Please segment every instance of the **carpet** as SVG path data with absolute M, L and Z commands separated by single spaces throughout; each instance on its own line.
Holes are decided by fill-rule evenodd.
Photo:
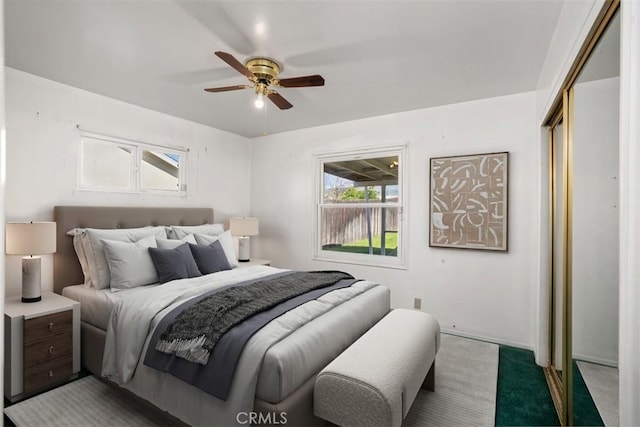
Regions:
M 540 366 L 536 365 L 533 352 L 529 350 L 502 345 L 500 347 L 497 400 L 496 426 L 560 426 L 559 420 L 547 384 L 543 370 Z
M 573 371 L 573 424 L 577 426 L 604 426 L 603 421 L 595 404 L 591 394 L 585 382 L 575 359 L 572 361 Z
M 615 427 L 619 425 L 618 410 L 618 369 L 611 367 L 580 361 L 576 361 L 577 365 L 605 426 L 610 427 Z
M 145 406 L 130 398 L 124 393 L 92 376 L 88 376 L 24 401 L 10 406 L 3 411 L 17 427 L 41 426 L 56 427 L 121 426 L 154 426 L 161 425 L 163 421 L 153 411 L 145 410 Z
M 442 335 L 441 347 L 437 356 L 435 393 L 421 389 L 402 426 L 494 426 L 496 388 L 498 365 L 498 345 L 447 335 Z M 166 424 L 165 420 L 119 390 L 93 377 L 89 376 L 6 408 L 5 412 L 17 426 L 154 426 Z
M 436 370 L 435 393 L 421 389 L 403 423 L 403 427 L 424 426 L 494 426 L 498 366 L 498 346 L 494 344 L 442 334 L 441 339 L 441 347 L 436 358 Z

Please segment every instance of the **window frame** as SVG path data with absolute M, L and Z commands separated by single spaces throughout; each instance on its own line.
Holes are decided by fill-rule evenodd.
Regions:
M 134 140 L 81 130 L 80 133 L 80 147 L 78 161 L 78 165 L 77 190 L 82 191 L 107 192 L 133 194 L 153 194 L 177 196 L 183 197 L 187 195 L 186 174 L 187 157 L 188 149 L 184 147 L 153 144 Z M 131 186 L 127 189 L 100 185 L 88 185 L 83 182 L 85 168 L 84 159 L 84 152 L 86 140 L 95 140 L 129 148 L 131 149 L 132 158 L 130 166 L 130 182 Z M 151 189 L 143 187 L 143 155 L 144 151 L 174 154 L 179 156 L 178 167 L 178 190 L 173 190 Z
M 335 262 L 368 266 L 399 269 L 407 269 L 408 225 L 404 218 L 408 208 L 406 195 L 408 182 L 407 161 L 408 143 L 393 145 L 377 146 L 344 150 L 336 150 L 314 154 L 315 172 L 314 189 L 315 193 L 313 250 L 312 259 L 320 261 Z M 364 208 L 398 208 L 398 252 L 397 256 L 363 254 L 326 250 L 322 249 L 322 210 L 339 207 Z M 398 202 L 342 203 L 338 204 L 324 203 L 324 164 L 328 162 L 346 161 L 367 158 L 387 157 L 390 156 L 397 156 L 400 164 L 398 180 Z

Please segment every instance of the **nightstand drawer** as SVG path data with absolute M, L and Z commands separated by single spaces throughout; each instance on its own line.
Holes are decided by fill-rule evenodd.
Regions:
M 73 367 L 73 360 L 71 354 L 37 365 L 30 367 L 24 369 L 23 385 L 24 393 L 28 393 L 39 389 L 51 384 L 68 378 L 72 375 Z
M 65 310 L 67 311 L 60 312 L 25 320 L 24 325 L 24 343 L 26 344 L 51 337 L 58 334 L 65 333 L 71 333 L 73 323 L 72 310 Z
M 25 368 L 54 359 L 64 356 L 72 356 L 73 347 L 72 332 L 60 334 L 47 339 L 24 345 L 24 366 Z

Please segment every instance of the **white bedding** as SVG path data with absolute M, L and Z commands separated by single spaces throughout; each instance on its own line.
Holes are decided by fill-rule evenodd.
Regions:
M 350 287 L 331 292 L 318 299 L 299 306 L 271 322 L 255 334 L 248 342 L 241 356 L 229 397 L 225 403 L 174 377 L 143 365 L 142 360 L 150 335 L 162 316 L 184 301 L 206 291 L 237 282 L 286 271 L 265 266 L 254 266 L 221 272 L 201 277 L 170 282 L 156 288 L 146 287 L 131 289 L 137 291 L 115 301 L 108 327 L 103 366 L 103 374 L 175 416 L 192 425 L 210 424 L 225 425 L 237 424 L 236 415 L 240 412 L 252 411 L 259 373 L 265 354 L 270 347 L 276 349 L 292 337 L 284 347 L 299 348 L 299 340 L 304 341 L 304 334 L 294 332 L 301 327 L 306 327 L 312 333 L 317 326 L 327 321 L 324 329 L 336 327 L 332 323 L 338 318 L 343 320 L 353 316 L 355 322 L 366 313 L 372 318 L 366 321 L 372 324 L 388 311 L 389 297 L 387 289 L 370 282 L 359 282 Z M 333 310 L 342 313 L 339 317 L 322 315 Z M 290 359 L 291 366 L 301 363 L 300 359 Z M 274 395 L 273 390 L 268 387 L 265 393 Z M 265 380 L 278 382 L 272 375 Z M 286 387 L 281 379 L 277 387 Z M 360 295 L 364 298 L 354 298 Z
M 113 292 L 109 288 L 101 290 L 83 285 L 74 285 L 63 288 L 62 295 L 69 298 L 81 302 L 81 320 L 92 325 L 104 330 L 107 330 L 110 315 L 113 308 L 119 301 L 130 295 L 140 292 L 137 288 Z M 158 285 L 150 285 L 145 287 L 147 290 Z

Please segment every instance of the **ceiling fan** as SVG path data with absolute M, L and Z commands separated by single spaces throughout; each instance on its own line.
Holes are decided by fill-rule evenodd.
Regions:
M 234 69 L 248 78 L 251 84 L 247 85 L 238 85 L 203 89 L 208 92 L 222 92 L 238 90 L 249 88 L 254 88 L 257 95 L 255 102 L 256 108 L 262 108 L 264 104 L 263 97 L 265 96 L 275 104 L 279 109 L 285 110 L 294 106 L 271 87 L 280 87 L 291 88 L 317 86 L 323 86 L 325 82 L 322 76 L 318 75 L 313 75 L 298 77 L 278 79 L 278 75 L 281 70 L 279 64 L 275 61 L 271 59 L 262 57 L 250 58 L 244 65 L 232 55 L 228 53 L 216 50 L 215 55 L 221 59 Z

